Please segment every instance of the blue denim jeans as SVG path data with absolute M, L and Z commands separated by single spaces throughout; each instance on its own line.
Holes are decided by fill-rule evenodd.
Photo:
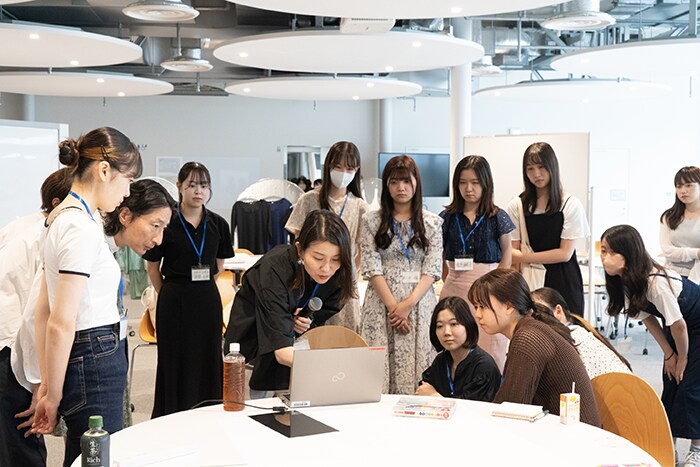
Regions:
M 123 428 L 123 399 L 127 370 L 126 353 L 120 348 L 119 333 L 119 322 L 112 325 L 103 326 L 76 332 L 67 367 L 62 399 L 58 409 L 68 428 L 64 462 L 64 467 L 69 467 L 76 458 L 80 456 L 80 437 L 88 428 L 88 420 L 91 415 L 102 415 L 104 423 L 104 429 L 111 434 Z

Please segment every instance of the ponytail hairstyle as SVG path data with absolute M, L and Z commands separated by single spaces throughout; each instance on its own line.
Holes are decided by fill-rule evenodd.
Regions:
M 330 205 L 328 201 L 329 192 L 332 185 L 330 174 L 335 165 L 345 162 L 346 165 L 355 169 L 355 176 L 347 187 L 348 191 L 358 198 L 362 198 L 360 183 L 361 183 L 360 160 L 360 153 L 356 145 L 351 142 L 341 141 L 334 144 L 327 153 L 324 163 L 322 183 L 319 197 L 321 209 L 330 210 Z
M 464 170 L 471 169 L 473 170 L 482 188 L 482 194 L 476 214 L 477 217 L 484 215 L 487 217 L 492 217 L 496 215 L 498 211 L 498 207 L 494 204 L 494 186 L 493 179 L 489 163 L 484 157 L 477 155 L 469 155 L 460 160 L 454 170 L 452 184 L 452 199 L 449 205 L 445 206 L 446 212 L 452 214 L 462 213 L 464 211 L 465 201 L 460 191 L 459 184 L 461 175 Z
M 340 289 L 340 299 L 343 304 L 351 298 L 357 298 L 354 285 L 350 235 L 346 225 L 338 215 L 328 210 L 316 210 L 308 214 L 297 238 L 297 242 L 302 252 L 316 242 L 328 242 L 339 247 L 340 251 L 340 267 L 334 275 L 335 280 Z M 305 278 L 307 274 L 303 265 L 298 265 L 292 287 L 303 289 Z
M 605 273 L 606 290 L 609 297 L 607 312 L 610 316 L 616 316 L 625 310 L 625 295 L 630 303 L 627 312 L 630 317 L 634 318 L 648 306 L 647 294 L 649 283 L 649 276 L 655 269 L 670 281 L 666 269 L 654 260 L 647 251 L 640 234 L 635 228 L 629 225 L 619 225 L 608 228 L 603 234 L 600 240 L 605 240 L 611 253 L 617 253 L 623 256 L 625 261 L 624 271 L 620 275 L 614 276 Z
M 434 309 L 430 322 L 430 340 L 434 348 L 439 352 L 445 350 L 440 341 L 437 335 L 437 321 L 439 313 L 444 310 L 448 310 L 453 313 L 457 322 L 465 327 L 467 336 L 463 347 L 467 349 L 472 349 L 477 346 L 479 335 L 479 329 L 477 324 L 466 301 L 460 297 L 456 296 L 451 296 L 441 299 Z
M 172 210 L 177 207 L 177 203 L 163 186 L 159 183 L 153 180 L 147 179 L 143 179 L 133 182 L 130 186 L 130 195 L 124 199 L 116 209 L 109 213 L 103 213 L 104 229 L 105 235 L 110 236 L 114 236 L 125 228 L 119 218 L 121 212 L 123 208 L 129 208 L 133 219 L 146 215 L 157 209 L 167 207 Z
M 495 269 L 477 279 L 472 285 L 468 294 L 468 300 L 476 305 L 493 310 L 491 299 L 494 298 L 500 302 L 515 309 L 521 317 L 530 316 L 548 325 L 570 344 L 575 346 L 568 327 L 559 322 L 544 306 L 533 301 L 529 287 L 521 273 L 511 269 Z
M 561 207 L 563 189 L 560 178 L 559 165 L 556 155 L 552 147 L 547 142 L 538 142 L 530 145 L 526 150 L 523 157 L 522 168 L 524 186 L 524 190 L 520 195 L 524 209 L 525 215 L 529 215 L 533 214 L 536 208 L 537 200 L 537 194 L 535 185 L 529 179 L 527 173 L 527 166 L 533 164 L 541 164 L 548 172 L 550 177 L 549 190 L 549 198 L 545 214 L 552 214 L 560 211 Z
M 580 326 L 584 328 L 609 349 L 631 370 L 631 365 L 627 359 L 618 352 L 610 342 L 586 321 L 577 315 L 571 313 L 565 300 L 557 290 L 547 287 L 543 287 L 532 292 L 533 298 L 543 303 L 551 315 L 554 316 L 554 310 L 557 305 L 560 306 L 567 321 Z
M 191 161 L 184 164 L 180 169 L 178 175 L 178 194 L 179 198 L 178 202 L 182 202 L 182 195 L 180 191 L 187 187 L 184 187 L 184 183 L 189 175 L 192 174 L 191 183 L 207 185 L 210 193 L 207 202 L 211 199 L 213 192 L 211 186 L 211 176 L 209 170 L 202 163 Z
M 139 151 L 129 138 L 116 129 L 108 127 L 102 127 L 91 131 L 85 135 L 81 135 L 77 140 L 69 138 L 59 143 L 59 159 L 62 164 L 66 165 L 74 179 L 83 180 L 89 167 L 97 162 L 104 161 L 108 162 L 111 168 L 130 178 L 140 177 L 143 169 L 141 157 Z
M 42 184 L 40 189 L 42 202 L 41 210 L 48 214 L 54 209 L 53 200 L 56 199 L 60 201 L 67 197 L 70 191 L 72 183 L 72 177 L 69 168 L 61 168 L 49 175 Z
M 415 178 L 415 186 L 414 193 L 411 203 L 411 223 L 413 231 L 413 236 L 406 247 L 428 248 L 428 240 L 426 236 L 422 208 L 422 187 L 420 173 L 415 161 L 407 155 L 399 155 L 391 158 L 384 167 L 382 175 L 382 190 L 380 204 L 380 224 L 374 238 L 376 246 L 380 249 L 386 249 L 390 244 L 392 239 L 395 234 L 393 226 L 393 215 L 394 203 L 388 188 L 391 180 L 407 180 L 412 183 L 411 177 Z
M 664 212 L 661 216 L 660 221 L 666 223 L 671 230 L 675 230 L 683 220 L 685 211 L 685 204 L 680 200 L 676 194 L 673 206 Z M 700 168 L 693 166 L 687 166 L 680 169 L 676 174 L 674 178 L 674 186 L 677 187 L 687 183 L 700 183 Z

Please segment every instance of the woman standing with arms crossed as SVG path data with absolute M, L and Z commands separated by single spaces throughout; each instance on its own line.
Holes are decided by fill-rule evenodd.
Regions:
M 515 266 L 527 264 L 543 264 L 546 269 L 544 286 L 551 287 L 559 292 L 575 313 L 581 313 L 584 307 L 583 281 L 575 250 L 576 240 L 587 236 L 588 226 L 583 206 L 577 198 L 564 191 L 559 177 L 559 165 L 554 150 L 547 142 L 532 143 L 526 150 L 523 159 L 523 178 L 525 190 L 508 204 L 507 211 L 515 226 L 512 236 L 513 246 L 512 262 Z M 521 239 L 523 234 L 519 227 L 524 224 L 533 252 L 525 253 L 521 251 Z
M 147 273 L 158 295 L 156 329 L 158 344 L 158 357 L 153 418 L 189 409 L 201 401 L 221 398 L 223 377 L 221 337 L 223 323 L 221 298 L 215 282 L 216 275 L 223 269 L 224 259 L 234 256 L 228 223 L 220 216 L 204 207 L 211 197 L 211 178 L 208 169 L 198 162 L 187 162 L 179 171 L 177 185 L 180 197 L 179 206 L 165 231 L 162 244 L 151 249 L 143 256 L 147 261 Z
M 453 177 L 453 195 L 451 202 L 440 215 L 443 219 L 442 230 L 446 268 L 442 270 L 446 280 L 440 295 L 441 300 L 450 296 L 458 296 L 466 300 L 470 286 L 479 277 L 496 268 L 511 268 L 511 243 L 510 232 L 515 228 L 507 213 L 494 204 L 493 199 L 494 188 L 492 174 L 487 160 L 481 156 L 471 155 L 462 159 L 456 166 Z M 502 373 L 505 362 L 508 343 L 506 338 L 500 334 L 492 335 L 479 330 L 478 346 L 492 356 Z
M 437 302 L 432 285 L 441 275 L 442 252 L 441 217 L 422 209 L 422 192 L 420 174 L 414 160 L 405 155 L 394 157 L 387 162 L 382 175 L 381 209 L 367 213 L 362 220 L 361 238 L 363 275 L 369 282 L 364 302 L 360 332 L 370 346 L 386 346 L 387 358 L 385 364 L 385 393 L 413 394 L 424 369 L 429 366 L 436 354 L 430 343 L 430 318 Z
M 660 236 L 660 242 L 663 254 L 667 259 L 667 267 L 685 277 L 689 277 L 696 283 L 700 282 L 699 270 L 691 274 L 700 259 L 700 168 L 690 166 L 681 168 L 675 175 L 674 182 L 676 192 L 675 201 L 672 207 L 664 212 L 661 217 Z
M 74 176 L 70 194 L 52 213 L 47 220 L 48 229 L 44 247 L 44 274 L 36 310 L 36 339 L 42 379 L 33 428 L 34 433 L 48 434 L 55 428 L 59 411 L 68 428 L 63 466 L 68 466 L 80 455 L 80 437 L 86 428 L 89 416 L 99 414 L 103 416 L 105 431 L 114 432 L 122 428 L 123 395 L 127 369 L 126 354 L 119 349 L 119 313 L 115 297 L 121 274 L 118 265 L 105 241 L 101 225 L 95 221 L 96 210 L 111 213 L 128 194 L 131 181 L 142 173 L 141 157 L 134 144 L 123 134 L 113 128 L 99 128 L 75 140 L 67 139 L 60 144 L 60 161 L 71 169 Z
M 355 294 L 357 296 L 357 264 L 359 260 L 359 247 L 360 221 L 364 213 L 368 211 L 368 204 L 362 199 L 361 190 L 360 154 L 356 145 L 351 142 L 340 141 L 334 144 L 330 149 L 324 162 L 323 177 L 320 191 L 312 190 L 301 196 L 295 205 L 285 228 L 298 239 L 301 228 L 308 214 L 314 210 L 325 209 L 337 213 L 346 225 L 350 233 L 353 263 L 353 279 Z M 360 308 L 357 297 L 348 300 L 341 311 L 330 319 L 328 323 L 347 327 L 355 331 L 359 330 Z
M 684 466 L 693 467 L 700 464 L 700 286 L 655 262 L 648 253 L 639 232 L 629 225 L 618 225 L 608 229 L 603 233 L 601 241 L 601 258 L 605 272 L 606 287 L 609 298 L 607 313 L 613 317 L 623 312 L 636 319 L 641 319 L 662 350 L 664 356 L 662 401 L 666 410 L 674 440 L 678 437 L 691 440 L 691 445 Z

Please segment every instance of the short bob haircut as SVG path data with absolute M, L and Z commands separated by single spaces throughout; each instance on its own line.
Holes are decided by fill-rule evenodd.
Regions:
M 479 332 L 477 324 L 466 301 L 460 297 L 454 296 L 444 298 L 438 302 L 433 312 L 430 323 L 430 339 L 433 346 L 438 352 L 445 350 L 437 336 L 436 329 L 438 316 L 441 311 L 448 310 L 453 313 L 457 322 L 466 328 L 467 338 L 463 346 L 465 348 L 472 349 L 476 347 L 479 337 Z
M 165 188 L 159 183 L 153 180 L 147 179 L 143 179 L 133 182 L 130 186 L 130 195 L 124 199 L 120 205 L 112 212 L 103 214 L 104 227 L 104 231 L 107 236 L 114 236 L 119 232 L 125 228 L 119 219 L 122 209 L 129 209 L 134 219 L 148 214 L 157 209 L 167 207 L 172 210 L 176 208 L 177 204 Z

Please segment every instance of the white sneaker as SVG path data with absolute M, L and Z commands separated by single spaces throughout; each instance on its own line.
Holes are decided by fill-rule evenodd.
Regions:
M 691 448 L 686 457 L 685 461 L 683 465 L 685 467 L 700 467 L 700 449 L 695 449 Z

